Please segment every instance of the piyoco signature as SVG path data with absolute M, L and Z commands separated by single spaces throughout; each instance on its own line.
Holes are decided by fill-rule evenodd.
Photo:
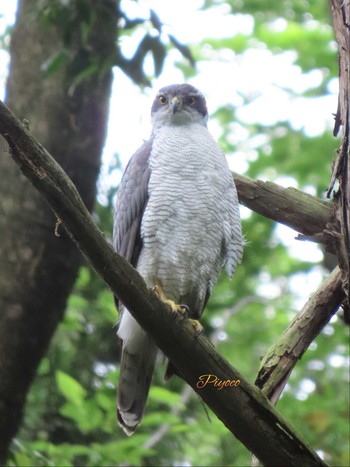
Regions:
M 240 385 L 240 380 L 225 380 L 219 379 L 216 375 L 212 374 L 207 374 L 199 376 L 198 381 L 196 384 L 197 388 L 201 389 L 208 385 L 213 385 L 217 390 L 221 390 L 225 387 L 236 387 Z

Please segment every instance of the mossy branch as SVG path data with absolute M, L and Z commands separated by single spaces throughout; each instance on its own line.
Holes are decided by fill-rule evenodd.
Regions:
M 262 389 L 263 393 L 275 404 L 290 374 L 297 362 L 302 356 L 311 343 L 329 321 L 346 297 L 342 285 L 340 267 L 336 267 L 330 275 L 324 281 L 310 298 L 302 309 L 292 321 L 278 339 L 266 353 L 262 362 L 255 384 Z

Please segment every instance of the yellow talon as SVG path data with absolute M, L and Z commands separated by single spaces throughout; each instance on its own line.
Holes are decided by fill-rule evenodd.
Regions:
M 156 285 L 153 289 L 154 292 L 158 297 L 161 301 L 170 307 L 172 311 L 180 313 L 183 317 L 188 317 L 189 313 L 189 309 L 186 305 L 178 304 L 173 301 L 168 299 L 165 295 L 160 285 Z M 189 319 L 190 322 L 194 329 L 196 338 L 202 333 L 204 329 L 200 322 L 194 319 Z
M 198 336 L 202 333 L 204 329 L 202 325 L 198 320 L 190 319 L 189 319 L 195 331 L 195 335 Z
M 161 301 L 170 307 L 172 311 L 177 312 L 184 316 L 188 314 L 189 310 L 187 306 L 185 305 L 175 303 L 174 301 L 167 298 L 162 290 L 160 286 L 156 285 L 153 289 L 154 292 L 158 297 Z

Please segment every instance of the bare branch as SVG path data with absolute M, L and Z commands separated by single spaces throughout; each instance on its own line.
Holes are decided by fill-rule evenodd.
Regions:
M 287 381 L 289 375 L 294 367 L 305 351 L 327 323 L 345 299 L 345 293 L 342 287 L 341 274 L 337 266 L 326 280 L 321 284 L 317 291 L 313 294 L 300 312 L 288 326 L 280 337 L 267 352 L 262 362 L 255 384 L 262 389 L 263 393 L 275 404 Z
M 254 180 L 248 177 L 234 173 L 234 177 L 239 197 L 240 203 L 260 214 L 268 218 L 283 224 L 308 237 L 308 240 L 324 244 L 332 251 L 334 251 L 334 239 L 331 233 L 334 229 L 332 222 L 332 215 L 333 207 L 332 203 L 323 201 L 318 198 L 293 188 L 285 188 L 268 181 Z
M 335 216 L 340 225 L 339 230 L 341 234 L 338 238 L 336 251 L 340 268 L 342 275 L 343 286 L 348 298 L 348 308 L 350 304 L 350 193 L 350 0 L 329 0 L 330 7 L 333 18 L 335 36 L 338 44 L 339 56 L 339 92 L 337 113 L 335 119 L 334 136 L 338 134 L 340 127 L 342 127 L 341 145 L 338 151 L 338 156 L 334 165 L 328 192 L 329 197 L 334 188 L 335 181 L 339 180 L 339 188 L 334 195 L 335 207 Z

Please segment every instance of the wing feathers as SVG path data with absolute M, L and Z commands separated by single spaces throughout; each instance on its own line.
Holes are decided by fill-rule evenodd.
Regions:
M 123 310 L 118 334 L 123 339 L 123 345 L 117 399 L 117 418 L 125 433 L 131 435 L 141 421 L 150 386 L 157 353 L 157 348 L 134 320 L 128 320 L 128 311 Z M 121 184 L 116 197 L 113 236 L 113 245 L 116 251 L 136 267 L 142 246 L 142 241 L 140 232 L 142 217 L 148 201 L 148 185 L 150 177 L 149 159 L 152 147 L 152 139 L 143 144 L 131 159 L 124 173 Z M 135 334 L 139 337 L 135 343 Z
M 120 255 L 124 257 L 134 266 L 136 266 L 142 245 L 140 233 L 140 227 L 143 213 L 147 203 L 148 197 L 148 185 L 150 176 L 149 159 L 152 146 L 152 139 L 143 144 L 139 150 L 132 157 L 124 173 L 121 184 L 116 196 L 113 237 L 113 245 L 115 249 Z

